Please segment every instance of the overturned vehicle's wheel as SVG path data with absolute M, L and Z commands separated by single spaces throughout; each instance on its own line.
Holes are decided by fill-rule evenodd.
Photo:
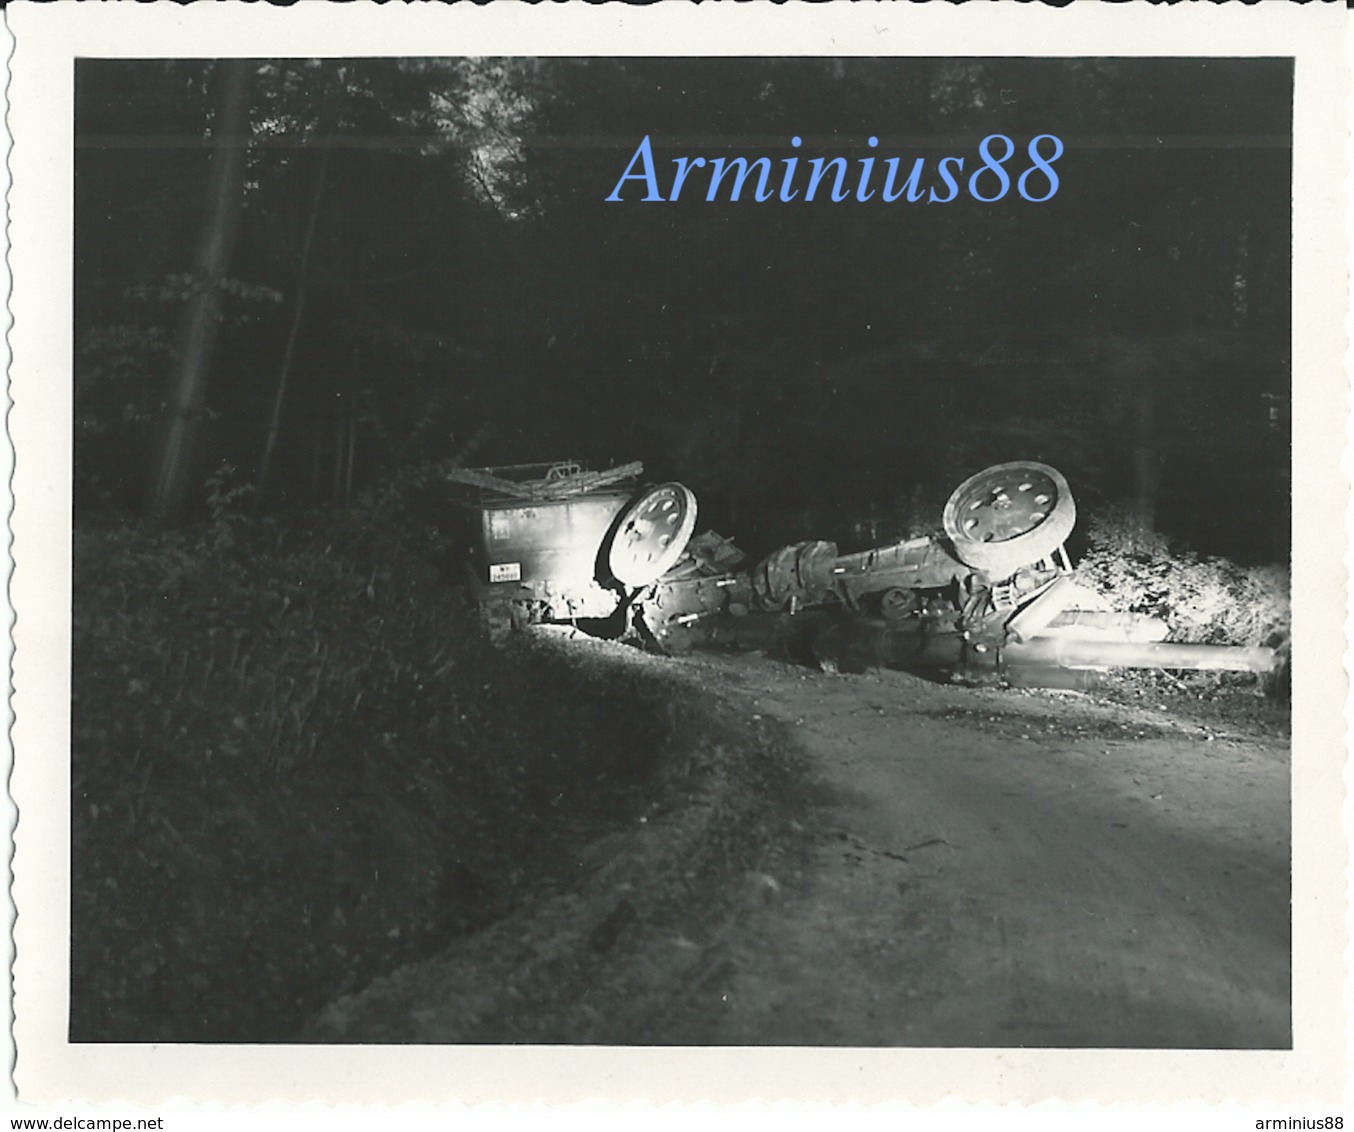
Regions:
M 959 561 L 996 579 L 1006 578 L 1022 567 L 1049 557 L 1066 539 L 1075 525 L 1075 505 L 1067 481 L 1056 469 L 1042 463 L 1019 461 L 991 466 L 965 480 L 951 495 L 943 511 L 943 525 Z
M 611 541 L 607 562 L 612 576 L 625 585 L 635 587 L 650 585 L 679 560 L 693 533 L 697 515 L 695 495 L 681 483 L 671 482 L 658 485 L 647 490 L 623 513 Z

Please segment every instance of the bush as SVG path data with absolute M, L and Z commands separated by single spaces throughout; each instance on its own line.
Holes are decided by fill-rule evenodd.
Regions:
M 1287 566 L 1243 566 L 1222 558 L 1202 557 L 1189 551 L 1174 549 L 1163 535 L 1144 528 L 1126 508 L 1104 510 L 1086 523 L 1087 551 L 1078 566 L 1078 579 L 1102 594 L 1116 610 L 1154 615 L 1167 623 L 1174 641 L 1245 646 L 1285 645 L 1291 633 L 1290 575 Z
M 320 527 L 251 520 L 232 509 L 242 496 L 223 478 L 213 486 L 213 522 L 187 534 L 120 526 L 76 530 L 74 548 L 71 1036 L 76 1041 L 284 1041 L 310 1010 L 504 912 L 530 884 L 549 883 L 572 867 L 569 847 L 618 821 L 650 770 L 662 727 L 662 698 L 635 688 L 613 697 L 546 659 L 487 647 L 455 592 L 372 511 Z

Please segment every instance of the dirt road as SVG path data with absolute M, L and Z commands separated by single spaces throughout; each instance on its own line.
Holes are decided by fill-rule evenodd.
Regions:
M 773 807 L 782 822 L 752 858 L 698 877 L 689 864 L 717 827 L 711 800 L 640 817 L 581 861 L 578 885 L 332 1007 L 307 1030 L 310 1040 L 724 1045 L 1187 1047 L 1289 1047 L 1289 797 L 1287 740 L 1270 729 L 1215 721 L 1206 724 L 1074 693 L 977 690 L 939 685 L 896 671 L 837 676 L 746 653 L 661 662 L 756 734 L 774 732 L 800 762 L 797 800 Z M 692 765 L 719 758 L 723 739 L 691 754 Z M 627 664 L 625 650 L 610 645 L 613 664 Z
M 796 726 L 826 794 L 812 834 L 817 844 L 805 881 L 748 920 L 726 988 L 727 1008 L 708 1040 L 755 1043 L 954 1046 L 1286 1047 L 1290 1044 L 1288 747 L 1072 694 L 979 691 L 933 685 L 899 672 L 833 677 L 742 658 L 701 662 L 737 681 L 758 709 Z

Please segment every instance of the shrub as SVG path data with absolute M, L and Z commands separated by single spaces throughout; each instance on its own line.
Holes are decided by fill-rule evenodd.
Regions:
M 1078 566 L 1079 579 L 1103 595 L 1116 610 L 1158 616 L 1170 626 L 1171 639 L 1184 642 L 1253 646 L 1287 643 L 1291 630 L 1290 576 L 1287 566 L 1243 566 L 1222 558 L 1200 556 L 1190 551 L 1175 549 L 1163 535 L 1146 528 L 1125 508 L 1110 508 L 1092 517 L 1086 525 L 1087 551 Z
M 127 525 L 76 529 L 74 547 L 72 738 L 72 1038 L 79 1041 L 284 1041 L 310 1010 L 505 910 L 524 885 L 547 882 L 572 866 L 569 846 L 616 821 L 652 765 L 663 705 L 640 688 L 615 697 L 522 650 L 494 651 L 481 640 L 459 598 L 375 511 L 316 526 L 249 519 L 236 510 L 244 495 L 224 472 L 213 480 L 213 521 L 193 532 L 163 532 Z

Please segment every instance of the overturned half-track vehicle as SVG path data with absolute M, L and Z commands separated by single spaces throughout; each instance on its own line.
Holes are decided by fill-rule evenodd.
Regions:
M 464 518 L 462 537 L 469 550 L 470 591 L 490 631 L 540 622 L 604 621 L 625 613 L 638 592 L 656 582 L 686 553 L 696 522 L 696 498 L 684 485 L 672 483 L 637 491 L 642 465 L 635 462 L 599 472 L 586 471 L 576 461 L 471 469 L 452 469 L 447 475 L 458 488 L 456 500 Z
M 535 622 L 592 622 L 609 636 L 637 638 L 672 649 L 724 623 L 758 613 L 792 617 L 805 610 L 834 607 L 846 614 L 827 629 L 841 637 L 867 638 L 875 664 L 944 669 L 960 679 L 1069 683 L 1052 675 L 1120 667 L 1269 671 L 1275 663 L 1272 650 L 1168 643 L 1166 624 L 1149 617 L 1111 611 L 1103 600 L 1075 582 L 1065 543 L 1076 521 L 1075 501 L 1062 473 L 1043 463 L 1019 461 L 987 467 L 957 486 L 942 511 L 944 538 L 919 538 L 842 556 L 833 542 L 811 541 L 783 547 L 746 571 L 744 555 L 729 540 L 711 531 L 694 535 L 698 507 L 693 493 L 679 482 L 639 488 L 642 466 L 636 462 L 601 472 L 586 471 L 575 462 L 451 471 L 468 521 L 472 591 L 490 633 Z

